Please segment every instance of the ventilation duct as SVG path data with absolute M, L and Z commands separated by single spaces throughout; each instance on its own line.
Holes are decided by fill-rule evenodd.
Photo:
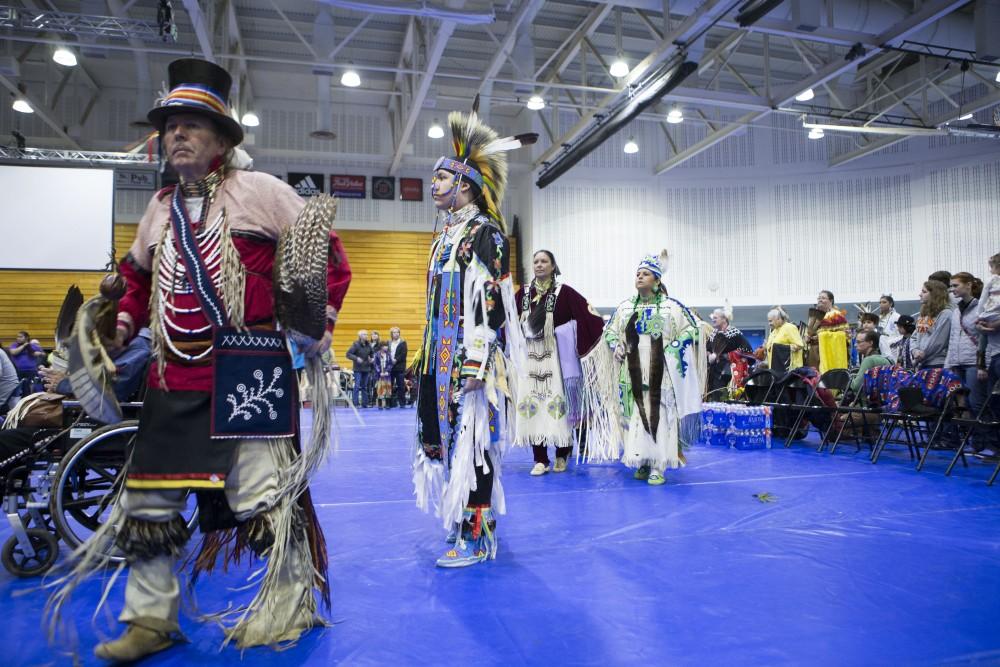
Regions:
M 561 154 L 543 169 L 536 184 L 541 189 L 553 182 L 641 113 L 679 85 L 697 69 L 697 63 L 692 61 L 684 61 L 679 63 L 669 62 L 655 70 L 631 88 L 629 96 L 622 99 L 601 118 L 584 132 L 577 143 Z

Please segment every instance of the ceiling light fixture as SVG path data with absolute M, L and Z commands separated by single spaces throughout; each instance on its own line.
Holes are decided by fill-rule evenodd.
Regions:
M 12 108 L 16 111 L 21 113 L 30 114 L 34 112 L 34 110 L 30 104 L 26 100 L 22 98 L 16 98 L 12 104 Z
M 65 47 L 59 47 L 54 52 L 52 58 L 57 64 L 68 67 L 75 67 L 78 63 L 76 56 L 71 50 Z
M 966 113 L 958 117 L 958 120 L 962 121 L 972 119 L 974 114 L 970 112 L 971 113 Z
M 537 95 L 532 95 L 527 101 L 526 105 L 529 110 L 537 111 L 545 108 L 545 101 L 541 96 Z
M 429 128 L 427 133 L 429 138 L 436 139 L 440 139 L 444 137 L 444 131 L 437 118 Z
M 683 115 L 682 111 L 679 107 L 675 107 L 668 113 L 667 118 L 667 122 L 673 124 L 681 123 L 683 120 Z
M 795 100 L 801 102 L 807 102 L 811 100 L 816 96 L 812 88 L 809 88 L 794 97 Z
M 611 65 L 609 69 L 610 74 L 614 77 L 619 78 L 625 77 L 629 74 L 630 68 L 620 54 L 619 56 Z
M 824 133 L 823 129 L 817 128 L 812 128 L 808 134 L 808 138 L 814 140 L 820 139 L 824 137 Z
M 361 86 L 361 79 L 358 73 L 352 69 L 348 69 L 343 74 L 341 78 L 341 85 L 352 88 Z
M 639 148 L 633 137 L 630 138 L 623 148 L 624 153 L 629 154 L 634 154 L 638 152 Z
M 249 127 L 256 127 L 260 125 L 260 119 L 253 111 L 249 111 L 244 113 L 241 119 L 242 125 Z

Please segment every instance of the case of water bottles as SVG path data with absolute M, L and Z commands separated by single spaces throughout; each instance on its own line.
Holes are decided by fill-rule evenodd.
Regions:
M 772 411 L 770 407 L 722 403 L 705 403 L 702 407 L 702 441 L 713 446 L 721 446 L 742 450 L 767 449 L 771 448 L 772 422 Z

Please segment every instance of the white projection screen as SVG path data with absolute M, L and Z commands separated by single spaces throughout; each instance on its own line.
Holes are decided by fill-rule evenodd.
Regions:
M 9 166 L 0 165 L 0 269 L 23 269 L 99 271 L 107 264 L 113 245 L 114 213 L 114 173 L 113 169 Z

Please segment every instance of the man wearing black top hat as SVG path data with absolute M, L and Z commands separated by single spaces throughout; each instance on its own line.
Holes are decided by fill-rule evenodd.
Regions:
M 179 184 L 156 193 L 140 222 L 135 241 L 121 267 L 128 289 L 119 303 L 118 338 L 126 342 L 144 325 L 153 331 L 154 358 L 124 490 L 107 525 L 119 525 L 115 541 L 130 565 L 121 620 L 129 625 L 120 638 L 97 645 L 96 656 L 113 661 L 132 661 L 169 647 L 179 639 L 180 589 L 175 567 L 191 535 L 181 513 L 191 492 L 197 493 L 203 541 L 194 563 L 194 573 L 211 571 L 219 558 L 224 563 L 252 554 L 269 561 L 253 601 L 218 617 L 229 621 L 226 640 L 243 647 L 293 641 L 318 621 L 316 594 L 329 603 L 325 542 L 306 488 L 290 492 L 287 471 L 297 462 L 298 410 L 290 362 L 282 333 L 276 331 L 272 279 L 277 237 L 295 222 L 304 204 L 292 188 L 270 175 L 244 170 L 247 162 L 237 157 L 244 132 L 227 110 L 231 76 L 214 63 L 184 58 L 169 66 L 170 91 L 147 116 L 160 133 L 163 154 L 180 178 Z M 339 237 L 330 232 L 327 277 L 327 326 L 325 336 L 306 351 L 312 356 L 328 349 L 334 321 L 352 276 Z M 100 530 L 88 544 L 70 583 L 53 598 L 56 615 L 68 589 L 101 564 Z M 248 340 L 260 348 L 256 357 L 239 354 L 232 341 Z M 243 372 L 246 377 L 227 394 L 223 383 Z

